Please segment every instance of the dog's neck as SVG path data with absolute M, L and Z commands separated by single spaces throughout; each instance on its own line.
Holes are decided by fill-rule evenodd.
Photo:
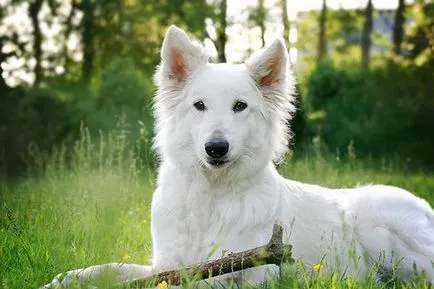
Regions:
M 213 168 L 198 166 L 193 169 L 187 169 L 184 167 L 171 163 L 166 163 L 178 172 L 176 174 L 183 177 L 183 182 L 187 184 L 192 184 L 199 183 L 204 186 L 209 190 L 225 193 L 226 192 L 230 193 L 230 191 L 242 192 L 246 192 L 253 187 L 261 184 L 266 180 L 275 179 L 278 173 L 273 162 L 271 160 L 269 163 L 254 170 L 242 170 L 235 165 L 221 168 Z

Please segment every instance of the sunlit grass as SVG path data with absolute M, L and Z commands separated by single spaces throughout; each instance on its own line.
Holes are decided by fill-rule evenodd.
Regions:
M 39 169 L 32 172 L 30 176 L 19 181 L 0 183 L 1 200 L 0 227 L 0 288 L 36 288 L 50 281 L 56 274 L 77 268 L 110 262 L 149 263 L 151 250 L 150 233 L 150 205 L 153 189 L 154 174 L 147 165 L 142 164 L 127 147 L 125 138 L 121 135 L 92 142 L 84 129 L 82 137 L 77 143 L 75 149 L 58 151 L 49 158 L 39 160 Z M 318 150 L 313 149 L 311 155 L 298 159 L 288 159 L 279 169 L 286 177 L 302 181 L 335 187 L 354 186 L 373 183 L 396 185 L 412 191 L 434 203 L 434 175 L 421 172 L 410 172 L 396 161 L 385 161 L 379 164 L 368 160 L 358 160 L 354 155 L 344 162 L 335 156 L 325 156 Z M 279 279 L 270 281 L 265 287 L 272 288 L 429 288 L 423 278 L 408 283 L 379 284 L 374 277 L 362 280 L 342 277 L 341 272 L 324 273 L 320 270 L 305 270 L 300 266 L 291 266 Z

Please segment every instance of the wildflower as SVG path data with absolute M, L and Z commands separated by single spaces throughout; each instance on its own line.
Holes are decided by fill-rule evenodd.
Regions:
M 322 270 L 323 266 L 322 264 L 313 264 L 312 267 L 312 269 L 318 272 Z
M 167 282 L 163 280 L 162 282 L 158 283 L 158 288 L 161 289 L 167 289 L 168 287 L 168 286 Z
M 128 253 L 125 253 L 122 258 L 122 262 L 123 260 L 124 262 L 130 260 L 131 258 L 130 254 L 129 256 Z

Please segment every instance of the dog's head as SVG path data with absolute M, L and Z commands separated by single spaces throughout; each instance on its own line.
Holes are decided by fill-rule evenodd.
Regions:
M 168 157 L 173 164 L 184 168 L 193 167 L 211 171 L 228 169 L 243 166 L 248 171 L 254 171 L 264 167 L 272 160 L 280 160 L 287 150 L 289 135 L 288 121 L 294 108 L 293 103 L 293 79 L 288 66 L 287 50 L 282 40 L 277 39 L 267 48 L 254 54 L 245 64 L 236 65 L 208 63 L 208 55 L 202 46 L 191 41 L 185 32 L 173 25 L 167 31 L 161 50 L 161 63 L 154 78 L 159 89 L 155 97 L 156 135 L 155 146 L 161 158 Z

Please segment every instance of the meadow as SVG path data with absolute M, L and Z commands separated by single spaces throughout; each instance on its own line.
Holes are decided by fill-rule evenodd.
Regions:
M 121 135 L 92 141 L 87 133 L 83 133 L 73 149 L 58 149 L 48 157 L 34 155 L 36 165 L 25 178 L 0 182 L 0 288 L 36 288 L 50 281 L 56 274 L 77 268 L 109 262 L 149 263 L 151 251 L 150 228 L 150 205 L 156 173 L 147 162 L 137 158 Z M 311 150 L 302 157 L 288 157 L 279 169 L 287 178 L 334 187 L 355 186 L 376 183 L 395 185 L 416 193 L 434 205 L 434 174 L 408 169 L 406 163 L 398 158 L 385 160 L 358 159 L 353 152 L 344 160 L 338 156 L 324 153 L 318 145 L 313 145 Z M 422 277 L 410 282 L 393 281 L 377 284 L 375 276 L 362 280 L 342 277 L 341 272 L 325 273 L 304 269 L 299 265 L 286 270 L 278 280 L 271 281 L 266 287 L 277 288 L 430 288 Z M 99 288 L 117 288 L 107 282 Z

